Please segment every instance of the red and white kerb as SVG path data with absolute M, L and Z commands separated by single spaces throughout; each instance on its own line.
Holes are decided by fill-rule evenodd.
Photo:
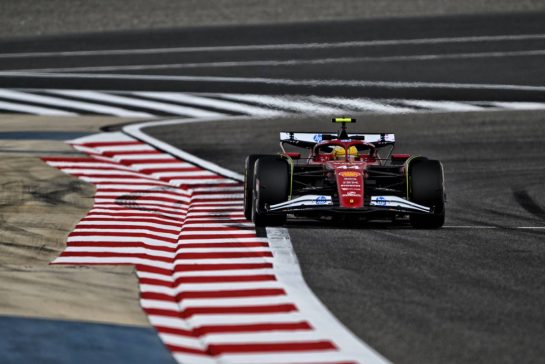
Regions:
M 94 206 L 69 235 L 66 249 L 51 264 L 130 264 L 135 266 L 139 281 L 141 305 L 164 343 L 179 363 L 202 364 L 359 363 L 384 363 L 383 359 L 356 339 L 349 346 L 328 327 L 340 324 L 326 322 L 331 316 L 323 306 L 306 304 L 307 289 L 298 271 L 291 272 L 298 285 L 290 285 L 290 279 L 281 278 L 278 269 L 278 257 L 269 238 L 257 237 L 254 225 L 243 218 L 243 188 L 241 183 L 173 157 L 122 133 L 103 133 L 72 141 L 73 147 L 88 156 L 84 157 L 57 157 L 43 158 L 46 163 L 96 186 Z

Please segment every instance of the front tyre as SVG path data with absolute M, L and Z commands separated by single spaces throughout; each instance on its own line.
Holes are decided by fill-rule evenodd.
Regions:
M 288 200 L 290 185 L 289 165 L 286 160 L 276 156 L 267 156 L 256 159 L 254 168 L 252 208 L 252 220 L 256 226 L 276 226 L 283 225 L 286 220 L 286 214 L 268 214 L 265 207 Z
M 442 227 L 445 220 L 445 204 L 444 177 L 442 164 L 436 160 L 428 160 L 424 159 L 416 161 L 411 165 L 409 170 L 410 200 L 421 205 L 433 208 L 431 214 L 416 214 L 410 216 L 410 222 L 413 227 L 433 229 Z
M 270 155 L 257 154 L 247 156 L 245 163 L 244 188 L 244 214 L 246 219 L 250 221 L 252 220 L 252 205 L 254 178 L 254 168 L 256 160 L 262 157 L 274 157 Z

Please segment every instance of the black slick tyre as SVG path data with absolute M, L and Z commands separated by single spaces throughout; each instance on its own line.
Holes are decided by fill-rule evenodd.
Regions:
M 245 163 L 244 186 L 244 215 L 247 220 L 252 220 L 252 204 L 254 179 L 254 166 L 257 159 L 267 156 L 273 157 L 269 155 L 257 154 L 246 156 Z
M 283 225 L 286 220 L 286 214 L 268 214 L 264 207 L 282 202 L 287 201 L 289 194 L 290 185 L 289 164 L 285 159 L 277 156 L 266 156 L 257 159 L 254 166 L 252 209 L 252 220 L 256 226 L 276 226 Z
M 410 215 L 410 222 L 413 227 L 418 228 L 436 229 L 443 226 L 445 219 L 445 199 L 443 169 L 442 164 L 436 160 L 421 159 L 410 165 L 409 174 L 409 185 L 410 200 L 418 204 L 432 208 L 432 214 L 416 214 Z

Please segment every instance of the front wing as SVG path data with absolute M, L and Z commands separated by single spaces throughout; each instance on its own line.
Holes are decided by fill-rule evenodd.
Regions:
M 271 214 L 278 213 L 286 213 L 322 211 L 325 212 L 344 213 L 348 214 L 353 213 L 361 214 L 379 212 L 389 212 L 413 214 L 426 214 L 433 213 L 432 208 L 414 203 L 398 196 L 383 195 L 377 196 L 372 196 L 366 200 L 363 207 L 359 208 L 348 208 L 342 207 L 335 203 L 331 196 L 319 195 L 305 195 L 280 203 L 271 205 L 266 207 L 266 212 Z

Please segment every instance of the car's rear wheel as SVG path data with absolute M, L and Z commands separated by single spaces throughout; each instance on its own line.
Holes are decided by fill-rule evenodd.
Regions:
M 290 185 L 289 166 L 288 162 L 283 158 L 275 156 L 266 156 L 257 159 L 254 166 L 252 209 L 252 220 L 256 226 L 276 226 L 284 224 L 286 220 L 286 214 L 268 214 L 265 209 L 266 206 L 286 201 L 288 198 Z
M 256 160 L 262 157 L 272 157 L 274 156 L 260 154 L 256 154 L 247 156 L 245 163 L 244 188 L 244 215 L 247 220 L 252 220 L 252 200 L 253 196 L 254 174 L 254 168 Z
M 432 214 L 415 214 L 410 216 L 410 222 L 413 227 L 418 228 L 439 228 L 444 225 L 445 217 L 445 199 L 443 169 L 442 164 L 436 160 L 429 160 L 422 158 L 410 165 L 409 174 L 409 184 L 410 200 L 416 203 L 432 208 Z

